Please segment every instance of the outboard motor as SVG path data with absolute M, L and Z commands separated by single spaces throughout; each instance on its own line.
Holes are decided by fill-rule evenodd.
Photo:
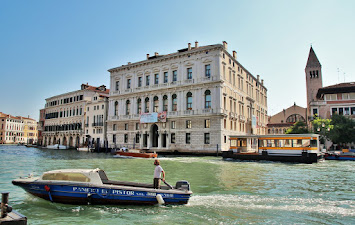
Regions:
M 176 187 L 174 188 L 181 190 L 185 190 L 190 191 L 190 185 L 188 181 L 177 181 L 176 183 Z

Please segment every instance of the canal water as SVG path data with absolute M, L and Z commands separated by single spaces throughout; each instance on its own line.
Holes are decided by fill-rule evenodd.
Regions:
M 0 146 L 0 192 L 10 192 L 10 204 L 18 211 L 28 217 L 28 224 L 184 224 L 355 224 L 355 162 L 325 161 L 315 164 L 299 164 L 272 162 L 252 162 L 226 161 L 218 157 L 160 157 L 162 167 L 166 172 L 166 179 L 168 183 L 173 184 L 179 180 L 188 180 L 194 193 L 188 205 L 176 206 L 124 206 L 68 205 L 49 202 L 32 196 L 20 188 L 11 184 L 12 180 L 21 176 L 26 176 L 31 173 L 36 176 L 45 171 L 64 168 L 99 168 L 104 169 L 110 179 L 152 183 L 154 166 L 152 159 L 126 159 L 112 158 L 110 154 L 79 152 L 72 150 L 48 150 L 32 148 L 27 148 L 23 146 Z

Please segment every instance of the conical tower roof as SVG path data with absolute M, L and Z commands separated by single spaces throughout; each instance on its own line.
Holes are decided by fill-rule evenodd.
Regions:
M 321 67 L 321 65 L 312 47 L 313 46 L 311 46 L 308 59 L 306 66 L 306 68 L 315 67 Z

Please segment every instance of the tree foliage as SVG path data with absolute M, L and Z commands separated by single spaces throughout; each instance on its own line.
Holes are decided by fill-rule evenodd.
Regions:
M 338 143 L 336 144 L 343 143 L 348 143 L 355 142 L 355 121 L 349 118 L 342 115 L 334 114 L 333 114 L 331 122 L 331 125 L 333 125 L 333 128 L 328 132 L 330 133 L 326 136 L 334 143 Z
M 288 129 L 286 130 L 286 134 L 300 134 L 309 133 L 309 131 L 306 124 L 303 122 L 301 121 L 296 122 L 293 126 L 292 126 Z
M 319 117 L 315 117 L 315 118 L 312 122 L 313 132 L 321 135 L 320 137 L 321 143 L 325 143 L 325 139 L 327 139 L 329 140 L 330 133 L 334 126 L 333 124 L 332 126 L 332 120 L 330 119 L 323 119 Z

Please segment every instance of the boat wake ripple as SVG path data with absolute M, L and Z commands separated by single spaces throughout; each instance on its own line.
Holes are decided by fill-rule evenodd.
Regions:
M 293 197 L 270 197 L 266 196 L 236 195 L 215 195 L 201 196 L 195 195 L 191 197 L 188 206 L 192 207 L 201 206 L 208 208 L 215 208 L 226 209 L 228 208 L 250 210 L 266 210 L 279 211 L 302 212 L 317 213 L 322 214 L 355 217 L 355 200 L 350 200 L 334 201 L 319 199 L 291 198 Z

